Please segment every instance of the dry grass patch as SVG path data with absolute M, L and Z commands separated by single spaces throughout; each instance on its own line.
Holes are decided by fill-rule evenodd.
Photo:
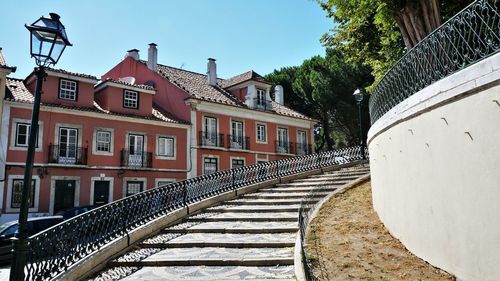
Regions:
M 372 206 L 371 186 L 369 181 L 341 194 L 337 194 L 324 204 L 318 215 L 311 223 L 306 243 L 307 255 L 313 260 L 314 274 L 324 280 L 454 280 L 454 277 L 432 266 L 411 253 L 396 239 L 389 233 L 379 219 Z

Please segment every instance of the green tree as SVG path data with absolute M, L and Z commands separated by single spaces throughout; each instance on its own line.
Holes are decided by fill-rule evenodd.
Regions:
M 322 42 L 327 46 L 335 46 L 345 53 L 349 60 L 360 61 L 368 65 L 372 68 L 376 83 L 385 73 L 404 53 L 405 48 L 410 49 L 445 20 L 454 15 L 473 0 L 316 0 L 327 13 L 327 16 L 333 19 L 335 27 L 322 37 Z
M 321 122 L 321 128 L 317 137 L 317 150 L 332 149 L 336 146 L 358 143 L 357 110 L 352 94 L 357 87 L 363 87 L 370 84 L 372 80 L 369 68 L 360 64 L 346 62 L 344 56 L 339 50 L 332 48 L 327 48 L 325 57 L 316 56 L 304 61 L 300 67 L 285 67 L 266 76 L 270 81 L 283 86 L 285 94 L 285 104 Z M 370 124 L 365 101 L 363 121 L 365 128 Z

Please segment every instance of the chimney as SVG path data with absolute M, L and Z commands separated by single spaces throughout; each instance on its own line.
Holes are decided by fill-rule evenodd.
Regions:
M 278 104 L 284 105 L 284 90 L 282 86 L 280 85 L 276 85 L 275 88 L 275 102 L 280 103 Z
M 148 68 L 154 71 L 158 70 L 157 69 L 157 48 L 155 43 L 151 43 L 149 44 L 148 53 L 148 59 L 147 64 Z
M 216 64 L 215 62 L 216 60 L 212 58 L 208 58 L 207 69 L 207 73 L 208 83 L 213 86 L 215 86 L 217 82 Z
M 139 50 L 135 49 L 130 49 L 132 50 L 128 50 L 126 56 L 125 54 L 125 58 L 130 57 L 131 57 L 136 60 L 138 61 L 139 59 Z

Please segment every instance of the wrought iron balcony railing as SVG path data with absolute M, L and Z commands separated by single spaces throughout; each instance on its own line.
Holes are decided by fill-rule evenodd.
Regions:
M 55 145 L 49 144 L 49 155 L 48 162 L 51 163 L 65 164 L 76 165 L 86 165 L 87 163 L 88 151 L 88 147 L 80 147 L 65 145 Z
M 293 142 L 289 142 L 275 141 L 275 152 L 277 153 L 290 154 L 294 154 L 295 149 L 295 145 Z
M 227 135 L 227 147 L 231 149 L 250 150 L 250 138 L 248 137 L 239 136 L 231 135 Z
M 203 131 L 199 131 L 199 144 L 200 146 L 211 147 L 224 147 L 224 134 L 220 134 L 211 132 Z
M 500 6 L 498 0 L 477 0 L 435 30 L 404 55 L 385 75 L 372 91 L 369 105 L 372 124 L 398 104 L 415 93 L 435 82 L 487 57 L 497 53 L 500 49 Z
M 123 149 L 121 152 L 121 166 L 124 167 L 148 168 L 152 168 L 152 152 L 148 152 L 132 153 L 128 150 Z
M 351 161 L 362 159 L 361 147 L 357 146 L 311 155 L 293 157 L 281 160 L 252 165 L 193 178 L 144 191 L 108 204 L 104 205 L 63 222 L 29 238 L 29 248 L 27 265 L 24 269 L 26 276 L 25 280 L 49 280 L 66 271 L 71 266 L 87 258 L 107 244 L 116 239 L 127 236 L 130 232 L 149 222 L 195 202 L 245 186 L 315 169 L 339 164 L 337 155 L 342 155 L 344 159 Z
M 311 144 L 297 143 L 296 144 L 295 154 L 298 155 L 303 155 L 312 154 L 312 146 Z
M 266 111 L 271 111 L 273 110 L 272 106 L 272 102 L 268 100 L 258 99 L 260 98 L 254 98 L 254 101 L 255 109 Z

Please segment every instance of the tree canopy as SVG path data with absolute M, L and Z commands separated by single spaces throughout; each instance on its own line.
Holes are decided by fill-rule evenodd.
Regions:
M 325 57 L 316 56 L 304 61 L 300 67 L 285 67 L 268 74 L 266 78 L 284 87 L 286 105 L 320 121 L 323 126 L 319 130 L 317 146 L 320 150 L 325 148 L 330 149 L 340 145 L 346 145 L 359 143 L 358 132 L 358 116 L 357 107 L 352 95 L 355 89 L 364 87 L 373 81 L 368 67 L 358 63 L 348 63 L 343 55 L 337 48 L 327 48 Z M 368 112 L 365 99 L 364 106 L 363 124 L 366 129 L 369 122 Z

